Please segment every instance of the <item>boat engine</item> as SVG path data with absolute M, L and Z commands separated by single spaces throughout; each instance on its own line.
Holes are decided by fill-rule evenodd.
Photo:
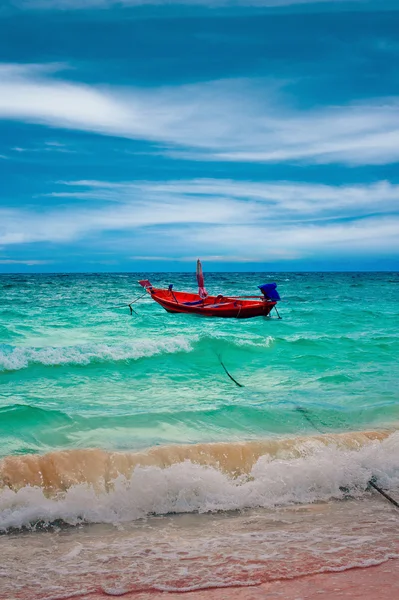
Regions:
M 261 290 L 266 300 L 275 301 L 281 300 L 280 296 L 277 290 L 277 284 L 275 282 L 271 283 L 263 284 L 257 287 Z

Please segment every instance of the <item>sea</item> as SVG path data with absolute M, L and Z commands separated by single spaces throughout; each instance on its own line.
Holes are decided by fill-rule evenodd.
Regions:
M 205 284 L 210 294 L 257 294 L 259 284 L 276 281 L 282 300 L 271 316 L 242 320 L 167 313 L 147 296 L 137 281 L 147 277 L 157 288 L 173 284 L 175 290 L 196 291 L 195 273 L 15 274 L 0 277 L 0 599 L 53 599 L 125 595 L 145 599 L 162 592 L 171 594 L 220 588 L 229 599 L 229 589 L 255 588 L 263 583 L 375 565 L 399 557 L 398 509 L 368 484 L 372 480 L 391 497 L 399 501 L 399 331 L 399 273 L 257 273 L 205 273 Z M 133 315 L 126 305 L 135 300 Z

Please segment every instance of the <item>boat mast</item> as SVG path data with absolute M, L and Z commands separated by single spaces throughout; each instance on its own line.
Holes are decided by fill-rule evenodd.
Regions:
M 204 286 L 204 278 L 202 269 L 202 265 L 200 259 L 198 259 L 197 262 L 197 270 L 196 270 L 198 286 L 199 290 L 199 295 L 201 298 L 205 298 L 208 294 Z

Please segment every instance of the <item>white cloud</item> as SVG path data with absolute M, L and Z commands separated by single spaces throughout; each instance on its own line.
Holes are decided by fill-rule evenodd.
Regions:
M 228 263 L 232 262 L 237 263 L 251 263 L 264 262 L 265 258 L 256 255 L 247 257 L 230 255 L 226 256 L 227 255 L 206 255 L 206 262 Z M 154 261 L 171 262 L 194 263 L 198 260 L 198 255 L 180 257 L 178 256 L 147 256 L 135 255 L 130 257 L 131 260 L 138 261 Z M 294 259 L 298 257 L 298 253 L 284 253 L 279 255 L 279 259 Z M 201 256 L 205 256 L 204 252 L 202 252 Z M 274 254 L 272 258 L 276 258 Z
M 124 203 L 143 197 L 154 203 L 189 203 L 195 215 L 195 206 L 201 207 L 203 202 L 229 202 L 240 203 L 246 207 L 247 217 L 286 220 L 314 221 L 318 219 L 357 217 L 366 214 L 384 214 L 396 211 L 399 206 L 399 185 L 394 185 L 386 181 L 381 181 L 368 185 L 360 185 L 332 186 L 321 184 L 286 181 L 257 182 L 202 178 L 202 179 L 153 182 L 108 182 L 84 180 L 80 181 L 62 182 L 67 188 L 60 192 L 51 193 L 52 197 L 66 197 L 117 202 Z
M 157 6 L 168 5 L 184 5 L 227 8 L 242 7 L 283 7 L 293 5 L 318 4 L 350 3 L 367 4 L 367 0 L 14 0 L 14 3 L 25 8 L 50 9 L 73 10 L 96 8 L 109 8 L 120 5 L 133 7 L 138 6 L 153 5 Z
M 199 247 L 211 244 L 213 251 L 222 250 L 225 255 L 236 252 L 238 248 L 245 254 L 252 255 L 257 252 L 261 256 L 277 259 L 289 258 L 339 256 L 363 255 L 374 256 L 389 254 L 393 255 L 399 253 L 399 241 L 397 233 L 399 229 L 399 216 L 388 218 L 370 218 L 347 223 L 319 225 L 320 224 L 285 225 L 281 227 L 268 227 L 240 225 L 223 227 L 219 226 L 190 231 L 194 242 Z
M 212 224 L 222 222 L 238 222 L 245 217 L 249 217 L 249 207 L 239 201 L 220 198 L 219 202 L 204 197 L 199 204 L 195 199 L 176 197 L 178 198 L 155 197 L 150 194 L 145 185 L 137 187 L 135 191 L 123 197 L 117 207 L 104 205 L 100 208 L 92 208 L 87 206 L 76 208 L 71 207 L 52 209 L 45 211 L 25 210 L 6 208 L 0 209 L 0 243 L 6 245 L 41 241 L 62 242 L 79 239 L 93 232 L 133 230 L 150 226 L 159 226 L 175 224 Z M 113 199 L 103 195 L 101 189 L 94 194 L 72 193 L 66 195 L 106 200 Z M 112 193 L 120 194 L 118 189 Z
M 60 65 L 17 65 L 2 65 L 0 69 L 0 118 L 20 120 L 55 127 L 95 132 L 99 134 L 146 140 L 160 145 L 161 151 L 175 157 L 208 160 L 267 162 L 304 161 L 310 163 L 382 164 L 399 161 L 399 98 L 375 99 L 367 103 L 299 111 L 284 105 L 276 83 L 248 80 L 230 80 L 152 89 L 98 87 L 64 81 L 51 75 Z
M 42 145 L 27 147 L 20 147 L 16 146 L 11 148 L 12 152 L 23 153 L 40 153 L 44 152 L 57 153 L 75 153 L 76 151 L 66 148 L 65 145 L 57 142 L 46 142 Z
M 13 265 L 22 264 L 27 266 L 31 266 L 47 264 L 52 261 L 42 260 L 30 260 L 28 259 L 24 260 L 4 259 L 0 259 L 0 264 L 5 265 Z
M 111 253 L 122 249 L 132 256 L 154 258 L 174 255 L 182 259 L 209 252 L 208 260 L 219 260 L 221 256 L 226 260 L 255 262 L 261 260 L 283 260 L 325 255 L 373 255 L 396 254 L 399 250 L 399 216 L 395 214 L 399 202 L 399 186 L 382 181 L 371 185 L 334 186 L 304 183 L 282 182 L 241 182 L 229 180 L 199 179 L 184 181 L 149 182 L 114 182 L 86 181 L 64 182 L 62 192 L 53 193 L 55 206 L 45 209 L 0 209 L 0 242 L 3 246 L 37 242 L 65 243 L 76 240 L 85 241 L 95 238 L 104 250 L 104 233 L 108 233 Z M 81 199 L 81 203 L 71 206 L 56 206 L 59 195 Z

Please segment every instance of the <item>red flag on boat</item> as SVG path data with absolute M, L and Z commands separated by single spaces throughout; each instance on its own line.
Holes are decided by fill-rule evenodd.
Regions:
M 197 279 L 199 290 L 199 294 L 201 298 L 205 298 L 208 295 L 206 290 L 204 286 L 204 279 L 201 262 L 198 258 L 197 263 Z

